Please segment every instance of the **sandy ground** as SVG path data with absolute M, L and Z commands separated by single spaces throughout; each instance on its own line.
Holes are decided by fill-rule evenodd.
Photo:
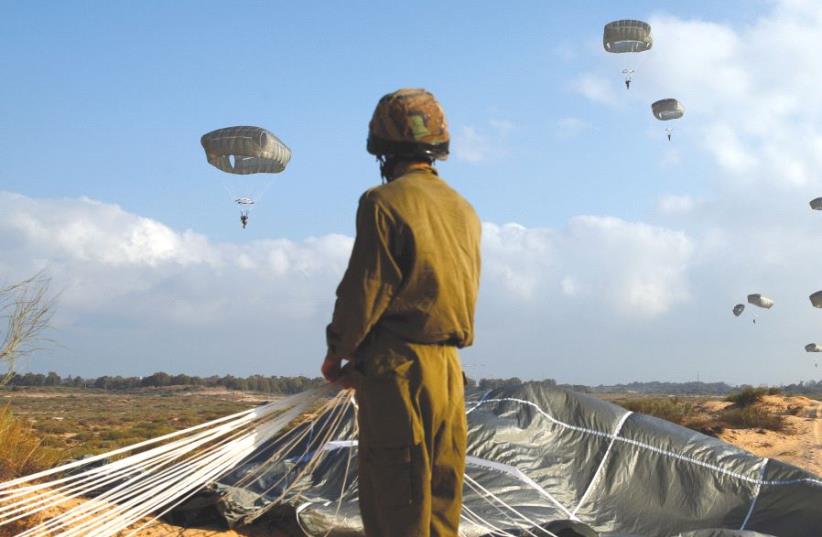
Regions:
M 766 406 L 771 412 L 784 414 L 788 426 L 784 432 L 776 432 L 759 429 L 727 429 L 717 436 L 723 440 L 760 456 L 778 459 L 802 468 L 818 475 L 822 475 L 822 402 L 800 397 L 766 396 L 760 404 Z M 163 523 L 155 523 L 139 532 L 136 537 L 302 537 L 301 533 L 292 529 L 285 534 L 276 522 L 264 519 L 251 526 L 227 531 L 211 528 L 182 528 Z M 708 401 L 700 405 L 707 418 L 731 404 L 723 401 Z M 47 520 L 65 510 L 67 505 L 44 514 Z M 76 506 L 81 500 L 71 500 L 67 506 Z M 4 533 L 0 530 L 0 537 L 16 533 Z M 118 536 L 125 537 L 129 532 L 123 532 Z
M 719 438 L 762 457 L 777 459 L 799 467 L 822 477 L 822 402 L 802 397 L 765 396 L 761 404 L 774 413 L 784 414 L 788 429 L 784 432 L 777 432 L 760 429 L 727 429 L 718 435 Z M 727 406 L 728 403 L 715 402 L 715 406 Z

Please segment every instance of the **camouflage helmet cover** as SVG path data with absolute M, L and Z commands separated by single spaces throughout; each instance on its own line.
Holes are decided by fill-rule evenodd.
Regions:
M 367 148 L 368 152 L 375 155 L 392 156 L 427 157 L 445 161 L 449 152 L 449 136 L 446 118 L 442 107 L 432 94 L 424 89 L 405 88 L 383 96 L 380 100 L 370 121 Z

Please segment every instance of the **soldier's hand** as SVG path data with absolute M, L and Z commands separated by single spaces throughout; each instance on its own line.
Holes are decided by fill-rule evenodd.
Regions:
M 346 372 L 346 369 L 351 366 L 350 362 L 346 368 L 342 367 L 342 361 L 348 359 L 343 357 L 330 354 L 326 356 L 321 369 L 324 377 L 331 383 L 336 383 L 346 389 L 355 387 Z
M 326 356 L 321 368 L 323 375 L 327 381 L 332 383 L 337 381 L 342 375 L 342 365 L 341 367 L 342 357 L 330 355 Z

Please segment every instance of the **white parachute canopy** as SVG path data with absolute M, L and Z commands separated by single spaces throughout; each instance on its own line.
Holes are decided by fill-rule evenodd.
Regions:
M 809 298 L 810 300 L 812 305 L 817 308 L 822 308 L 822 290 L 810 294 Z
M 734 306 L 732 311 L 734 315 L 734 316 L 738 317 L 743 313 L 745 309 L 745 305 L 740 303 Z
M 748 304 L 749 303 L 765 309 L 770 309 L 774 304 L 773 300 L 760 294 L 749 294 L 747 297 Z

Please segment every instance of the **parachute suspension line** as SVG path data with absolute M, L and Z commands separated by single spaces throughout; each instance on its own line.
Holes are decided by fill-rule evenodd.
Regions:
M 349 448 L 347 451 L 347 457 L 340 493 L 335 510 L 334 518 L 338 518 L 342 504 L 346 494 L 346 487 L 351 466 L 353 449 Z M 354 420 L 354 437 L 358 438 L 358 427 L 357 420 Z M 329 537 L 334 528 L 332 527 L 325 533 L 323 537 Z M 352 399 L 353 401 L 353 393 L 352 395 Z
M 174 433 L 12 481 L 0 484 L 0 526 L 99 490 L 107 485 L 113 487 L 20 534 L 19 537 L 77 537 L 90 534 L 101 537 L 109 537 L 128 529 L 147 517 L 152 517 L 128 535 L 134 534 L 195 494 L 204 486 L 234 468 L 261 446 L 269 441 L 331 393 L 331 388 L 323 387 Z M 135 453 L 110 463 L 39 484 L 30 484 L 33 480 L 87 466 L 91 463 L 128 453 Z M 331 409 L 327 401 L 323 406 Z
M 491 530 L 492 534 L 503 537 L 518 537 L 498 527 L 492 523 L 486 520 L 469 508 L 463 504 L 463 507 L 461 517 L 474 525 L 481 527 L 484 530 Z
M 323 426 L 318 434 L 309 440 L 303 455 L 299 460 L 307 459 L 305 465 L 290 482 L 286 484 L 278 497 L 274 500 L 246 517 L 247 523 L 263 515 L 286 498 L 296 484 L 306 475 L 312 473 L 324 456 L 324 448 L 332 436 L 337 433 L 344 417 L 350 407 L 353 396 L 351 390 L 345 390 L 339 394 L 325 405 L 324 410 L 328 413 L 327 424 Z M 257 497 L 263 497 L 273 491 L 289 475 L 290 471 L 261 493 Z
M 537 523 L 515 509 L 469 476 L 465 475 L 465 482 L 476 492 L 499 512 L 515 525 L 522 528 L 525 533 L 532 537 L 538 536 L 527 528 L 533 528 L 538 530 L 544 535 L 551 537 L 557 537 L 555 534 L 544 528 Z M 515 520 L 507 513 L 491 500 L 495 501 L 504 508 L 518 516 L 528 526 L 521 526 L 522 522 Z

